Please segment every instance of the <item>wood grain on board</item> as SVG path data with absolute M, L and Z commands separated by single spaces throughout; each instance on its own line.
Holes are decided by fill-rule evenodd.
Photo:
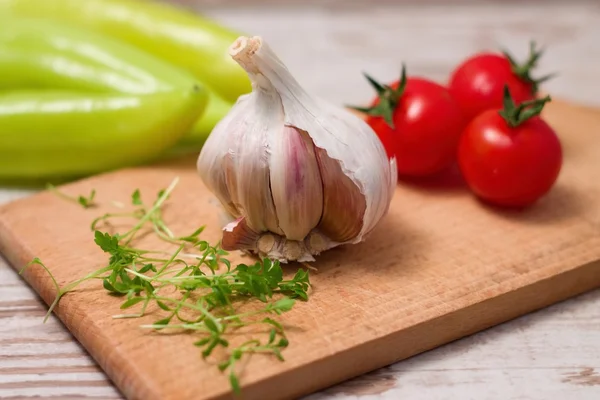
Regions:
M 250 358 L 241 377 L 245 399 L 290 398 L 311 392 L 440 345 L 574 295 L 600 286 L 600 207 L 596 174 L 600 169 L 600 136 L 600 113 L 556 101 L 548 105 L 545 116 L 558 131 L 564 144 L 565 164 L 557 185 L 549 195 L 528 211 L 507 211 L 488 207 L 475 200 L 456 179 L 449 177 L 442 182 L 400 183 L 389 214 L 366 243 L 327 251 L 314 265 L 319 271 L 312 273 L 313 291 L 310 299 L 281 318 L 289 328 L 290 347 L 285 350 L 286 361 L 282 363 L 268 356 Z M 101 208 L 83 209 L 46 191 L 0 207 L 0 249 L 16 269 L 38 256 L 52 271 L 61 285 L 105 265 L 106 257 L 94 243 L 89 221 L 105 212 L 115 210 L 110 200 L 126 202 L 135 187 L 148 199 L 178 176 L 180 181 L 163 215 L 176 232 L 184 233 L 206 223 L 205 237 L 213 242 L 220 238 L 216 209 L 193 169 L 193 159 L 179 164 L 144 167 L 100 175 L 62 187 L 69 194 L 84 194 L 96 188 Z M 121 313 L 120 300 L 107 295 L 96 281 L 64 297 L 55 312 L 129 399 L 229 399 L 231 391 L 226 377 L 202 359 L 190 335 L 160 335 L 139 329 L 140 324 L 157 320 L 157 313 L 144 319 L 114 320 L 110 316 Z M 24 278 L 48 304 L 54 299 L 55 289 L 43 269 L 35 267 L 25 271 Z M 143 246 L 161 246 L 150 234 Z

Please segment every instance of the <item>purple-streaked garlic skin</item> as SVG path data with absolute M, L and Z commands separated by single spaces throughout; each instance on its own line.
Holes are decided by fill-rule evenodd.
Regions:
M 334 241 L 339 242 L 345 242 L 357 237 L 363 226 L 363 220 L 361 216 L 365 214 L 366 204 L 365 197 L 357 186 L 348 176 L 344 175 L 338 162 L 329 158 L 323 149 L 317 149 L 316 153 L 320 170 L 324 191 L 323 215 L 318 226 L 321 232 Z
M 284 126 L 279 139 L 275 141 L 270 157 L 269 167 L 270 171 L 271 193 L 274 203 L 279 226 L 288 240 L 302 241 L 319 222 L 322 216 L 323 186 L 313 144 L 308 133 L 289 126 Z
M 246 71 L 253 84 L 253 92 L 240 97 L 226 117 L 217 124 L 201 151 L 197 165 L 202 181 L 215 195 L 233 221 L 227 224 L 223 230 L 222 246 L 226 250 L 239 250 L 282 261 L 314 261 L 316 255 L 338 245 L 361 242 L 387 212 L 397 183 L 395 160 L 389 160 L 378 137 L 365 122 L 346 110 L 309 96 L 292 77 L 286 67 L 260 38 L 241 37 L 230 47 L 230 54 Z

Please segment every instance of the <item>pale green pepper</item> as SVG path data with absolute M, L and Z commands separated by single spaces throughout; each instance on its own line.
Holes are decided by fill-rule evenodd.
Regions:
M 196 149 L 202 144 L 214 126 L 228 111 L 240 95 L 247 93 L 252 89 L 246 73 L 228 54 L 228 48 L 240 34 L 232 29 L 220 25 L 195 13 L 157 1 L 133 0 L 0 0 L 0 12 L 12 13 L 18 15 L 44 17 L 74 24 L 109 35 L 131 44 L 169 62 L 184 68 L 193 73 L 196 77 L 210 93 L 206 112 L 180 145 Z
M 77 177 L 141 163 L 157 158 L 185 135 L 205 109 L 207 94 L 202 85 L 189 73 L 136 48 L 100 34 L 53 21 L 11 17 L 0 20 L 0 179 L 44 179 Z

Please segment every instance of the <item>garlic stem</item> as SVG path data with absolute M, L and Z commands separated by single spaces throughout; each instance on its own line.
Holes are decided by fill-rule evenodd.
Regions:
M 255 74 L 260 72 L 257 67 L 253 63 L 251 58 L 261 46 L 262 42 L 261 37 L 254 37 L 250 38 L 246 37 L 240 37 L 229 47 L 229 55 L 237 62 L 249 73 Z

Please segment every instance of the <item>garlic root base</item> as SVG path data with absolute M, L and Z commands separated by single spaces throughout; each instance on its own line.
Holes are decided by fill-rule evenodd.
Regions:
M 223 235 L 222 248 L 227 251 L 238 250 L 257 255 L 262 258 L 267 258 L 284 263 L 289 261 L 310 262 L 315 261 L 314 256 L 318 255 L 322 252 L 338 245 L 330 240 L 324 235 L 317 230 L 312 230 L 306 238 L 300 241 L 292 240 L 271 232 L 258 233 L 249 228 L 246 223 L 244 218 L 240 218 L 228 224 L 223 228 Z

